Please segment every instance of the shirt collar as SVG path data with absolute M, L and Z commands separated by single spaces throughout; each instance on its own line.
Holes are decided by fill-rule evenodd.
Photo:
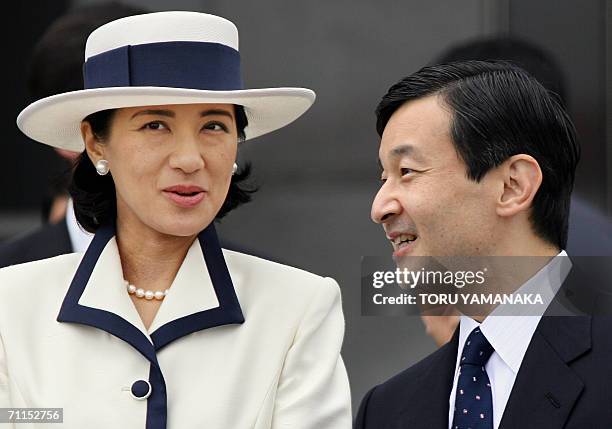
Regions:
M 517 293 L 541 293 L 544 305 L 539 308 L 535 315 L 533 307 L 514 305 L 500 305 L 480 324 L 468 316 L 462 315 L 460 321 L 460 331 L 457 364 L 467 337 L 476 326 L 480 325 L 481 330 L 495 351 L 509 368 L 517 374 L 532 337 L 538 325 L 542 315 L 558 291 L 570 270 L 572 264 L 566 252 L 563 250 L 515 292 Z
M 78 253 L 85 252 L 92 240 L 94 235 L 82 229 L 76 219 L 73 204 L 73 200 L 69 197 L 67 204 L 66 215 L 65 220 L 70 240 L 72 247 L 72 251 Z

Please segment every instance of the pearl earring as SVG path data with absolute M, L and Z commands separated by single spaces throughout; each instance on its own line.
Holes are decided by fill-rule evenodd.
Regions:
M 103 176 L 109 173 L 108 161 L 104 159 L 100 159 L 102 160 L 97 161 L 95 167 L 98 174 L 102 176 Z
M 233 166 L 232 171 L 232 175 L 235 175 L 238 169 L 238 167 L 237 163 L 234 163 Z

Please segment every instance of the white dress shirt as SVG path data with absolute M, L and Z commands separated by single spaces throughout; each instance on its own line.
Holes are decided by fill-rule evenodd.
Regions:
M 73 200 L 69 197 L 67 204 L 66 215 L 65 220 L 72 248 L 74 253 L 78 253 L 85 252 L 92 240 L 94 235 L 82 229 L 82 227 L 77 223 L 73 205 Z
M 517 290 L 516 293 L 539 293 L 544 303 L 536 312 L 533 306 L 499 305 L 481 324 L 470 317 L 462 315 L 460 321 L 459 341 L 454 379 L 449 401 L 449 411 L 448 428 L 452 429 L 456 391 L 458 380 L 460 359 L 466 339 L 473 329 L 480 325 L 480 329 L 494 349 L 493 353 L 485 366 L 491 384 L 493 412 L 493 425 L 494 429 L 499 427 L 503 414 L 523 359 L 533 335 L 546 308 L 552 300 L 571 269 L 571 262 L 565 251 L 561 252 Z

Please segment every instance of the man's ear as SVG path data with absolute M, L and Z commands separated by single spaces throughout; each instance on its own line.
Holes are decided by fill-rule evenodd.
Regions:
M 81 134 L 85 145 L 85 149 L 90 159 L 94 165 L 101 159 L 105 159 L 104 152 L 105 145 L 101 143 L 98 139 L 94 134 L 91 126 L 89 122 L 83 121 L 81 124 Z
M 496 204 L 496 212 L 499 216 L 506 217 L 510 217 L 515 215 L 520 212 L 527 212 L 531 207 L 534 198 L 542 182 L 542 172 L 538 163 L 533 157 L 525 154 L 519 154 L 511 157 L 504 162 L 499 168 L 504 182 L 503 191 Z

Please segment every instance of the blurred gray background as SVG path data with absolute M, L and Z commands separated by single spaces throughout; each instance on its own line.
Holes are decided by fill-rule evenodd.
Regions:
M 314 108 L 289 127 L 241 146 L 239 159 L 252 161 L 259 190 L 254 202 L 239 209 L 219 225 L 221 236 L 282 262 L 337 279 L 342 289 L 346 328 L 343 354 L 351 381 L 355 409 L 366 390 L 419 360 L 435 349 L 418 318 L 360 316 L 360 258 L 365 255 L 390 255 L 390 248 L 381 230 L 369 220 L 370 205 L 378 185 L 377 151 L 379 142 L 374 127 L 374 107 L 390 85 L 432 60 L 451 45 L 480 36 L 508 34 L 531 41 L 548 50 L 563 68 L 567 84 L 569 109 L 577 125 L 584 151 L 575 188 L 586 200 L 609 216 L 612 211 L 612 124 L 610 32 L 611 2 L 604 0 L 431 0 L 427 1 L 347 0 L 296 2 L 283 0 L 253 1 L 124 0 L 129 4 L 153 10 L 197 10 L 221 15 L 236 23 L 240 32 L 240 48 L 246 87 L 303 86 L 314 89 L 318 95 Z M 40 225 L 40 205 L 49 181 L 54 179 L 64 168 L 44 145 L 28 143 L 15 127 L 14 118 L 27 103 L 23 73 L 32 46 L 50 22 L 72 6 L 99 2 L 54 0 L 33 7 L 23 1 L 18 17 L 22 33 L 15 35 L 16 57 L 7 72 L 13 74 L 9 90 L 9 115 L 4 117 L 5 148 L 0 176 L 0 241 L 14 238 Z

